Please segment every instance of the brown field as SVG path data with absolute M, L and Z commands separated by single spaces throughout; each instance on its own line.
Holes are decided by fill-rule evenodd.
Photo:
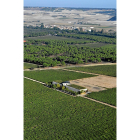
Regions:
M 101 75 L 97 76 L 88 78 L 79 79 L 75 80 L 71 80 L 70 83 L 73 84 L 74 84 L 85 87 L 87 88 L 89 92 L 97 92 L 103 90 L 105 90 L 107 88 L 112 88 L 116 87 L 116 77 L 107 76 Z

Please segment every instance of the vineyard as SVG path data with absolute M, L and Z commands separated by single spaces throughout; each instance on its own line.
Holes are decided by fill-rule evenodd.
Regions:
M 57 80 L 66 81 L 72 80 L 85 78 L 89 77 L 93 77 L 95 75 L 87 74 L 86 74 L 74 72 L 59 70 L 45 70 L 41 71 L 24 71 L 24 76 L 27 77 L 40 81 L 45 83 L 46 82 L 59 81 Z
M 102 140 L 116 140 L 116 109 L 97 103 L 91 101 L 80 97 L 72 97 L 62 93 L 48 88 L 38 83 L 25 79 L 24 80 L 24 139 L 27 140 L 40 139 L 38 140 L 49 139 L 66 139 L 83 140 L 87 139 Z
M 92 73 L 95 73 L 105 75 L 116 77 L 116 65 L 102 65 L 98 66 L 92 66 L 82 67 L 78 67 L 66 68 L 68 69 L 80 71 Z
M 112 104 L 110 105 L 115 105 L 116 107 L 116 88 L 111 88 L 113 89 L 109 89 L 102 91 L 98 92 L 94 92 L 87 95 L 87 97 L 95 99 L 99 101 L 101 101 L 105 103 Z

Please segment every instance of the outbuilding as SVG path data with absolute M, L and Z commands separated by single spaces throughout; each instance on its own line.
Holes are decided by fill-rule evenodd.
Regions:
M 65 82 L 60 83 L 64 86 L 70 85 L 70 82 L 69 81 L 65 81 Z

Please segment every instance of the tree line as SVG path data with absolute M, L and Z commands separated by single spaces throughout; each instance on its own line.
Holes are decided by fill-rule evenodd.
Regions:
M 70 46 L 66 41 L 54 40 L 50 40 L 44 45 L 37 45 L 33 44 L 29 45 L 28 44 L 24 45 L 24 61 L 42 65 L 45 67 L 52 66 L 61 65 L 65 65 L 66 63 L 75 64 L 81 64 L 89 62 L 93 62 L 94 63 L 103 61 L 107 61 L 116 62 L 116 48 L 110 47 L 101 47 L 97 48 L 85 47 L 78 47 L 74 45 Z M 42 41 L 44 41 L 43 39 Z M 41 40 L 40 41 L 41 43 Z

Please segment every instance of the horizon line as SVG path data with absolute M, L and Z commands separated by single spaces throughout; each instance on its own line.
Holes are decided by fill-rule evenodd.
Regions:
M 115 8 L 98 8 L 100 7 L 96 8 L 86 7 L 63 7 L 57 6 L 59 7 L 51 6 L 23 6 L 26 7 L 37 7 L 41 8 L 42 7 L 43 8 L 44 7 L 48 8 L 46 7 L 51 8 L 51 7 L 56 8 L 82 8 L 95 9 L 117 9 Z

